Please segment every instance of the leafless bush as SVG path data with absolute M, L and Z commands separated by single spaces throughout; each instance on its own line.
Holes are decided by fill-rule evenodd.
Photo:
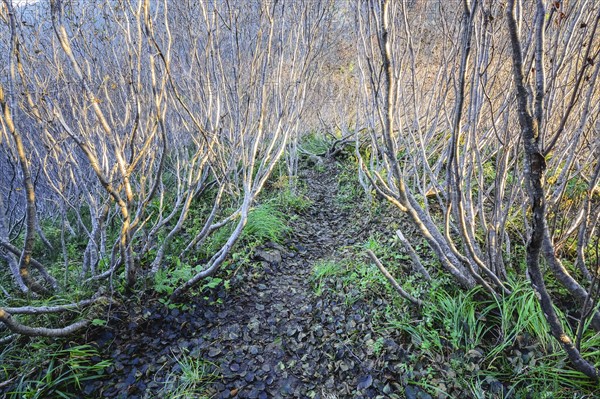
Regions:
M 131 293 L 140 277 L 165 268 L 166 255 L 186 258 L 212 234 L 227 225 L 235 226 L 223 245 L 201 266 L 201 271 L 172 294 L 175 299 L 203 278 L 216 272 L 239 237 L 251 206 L 286 149 L 286 143 L 301 129 L 306 100 L 316 69 L 314 60 L 323 49 L 322 39 L 328 28 L 332 2 L 252 3 L 229 1 L 195 1 L 101 0 L 74 2 L 55 0 L 21 8 L 13 7 L 11 0 L 3 0 L 1 37 L 6 44 L 2 57 L 8 66 L 1 71 L 2 151 L 0 161 L 3 166 L 0 235 L 3 257 L 20 291 L 44 293 L 47 287 L 60 289 L 44 265 L 32 258 L 34 243 L 45 238 L 39 221 L 53 220 L 61 231 L 63 271 L 81 264 L 80 279 L 102 285 L 108 277 L 112 281 L 123 273 L 125 284 Z M 70 259 L 66 241 L 75 233 L 87 243 L 80 259 Z M 203 220 L 190 220 L 190 211 L 199 197 L 210 204 Z M 186 241 L 183 254 L 169 253 L 174 238 Z M 45 280 L 40 284 L 28 270 L 33 266 Z M 201 228 L 188 229 L 192 222 Z
M 599 206 L 594 193 L 598 186 L 597 77 L 597 26 L 600 14 L 598 5 L 588 1 L 556 2 L 546 7 L 541 0 L 535 4 L 509 5 L 485 1 L 462 1 L 460 8 L 445 2 L 423 2 L 410 7 L 403 2 L 376 1 L 356 3 L 359 62 L 364 130 L 370 132 L 370 158 L 360 157 L 361 171 L 376 191 L 406 213 L 424 237 L 446 271 L 466 289 L 479 284 L 495 297 L 510 292 L 506 284 L 508 274 L 526 274 L 540 298 L 553 335 L 563 344 L 576 368 L 597 380 L 599 372 L 580 356 L 576 342 L 566 336 L 556 315 L 540 267 L 540 259 L 584 309 L 580 326 L 591 316 L 593 328 L 600 329 L 600 316 L 596 307 L 598 296 L 588 286 L 597 279 L 597 266 L 585 261 L 591 239 L 597 232 L 597 217 L 590 207 Z M 525 270 L 521 270 L 521 259 L 512 252 L 516 244 L 527 249 Z M 567 268 L 562 257 L 570 246 L 577 268 Z

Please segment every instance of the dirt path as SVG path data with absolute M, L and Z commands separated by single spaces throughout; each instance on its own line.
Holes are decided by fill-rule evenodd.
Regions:
M 158 396 L 168 373 L 177 374 L 178 366 L 174 360 L 184 351 L 193 357 L 205 359 L 215 365 L 220 375 L 210 389 L 214 398 L 312 398 L 395 397 L 405 390 L 397 382 L 399 364 L 404 357 L 404 352 L 392 338 L 381 339 L 376 350 L 375 333 L 371 325 L 371 310 L 374 305 L 359 301 L 348 303 L 344 289 L 326 289 L 317 296 L 310 280 L 315 263 L 347 256 L 347 249 L 355 243 L 365 241 L 368 229 L 349 211 L 338 206 L 336 199 L 338 186 L 335 163 L 329 163 L 319 172 L 309 168 L 300 176 L 307 184 L 312 206 L 292 224 L 293 236 L 283 247 L 273 244 L 255 250 L 257 266 L 242 277 L 228 290 L 221 289 L 217 294 L 222 303 L 201 303 L 189 312 L 161 307 L 133 309 L 130 322 L 120 331 L 108 331 L 96 338 L 100 345 L 111 342 L 105 349 L 114 360 L 110 380 L 84 386 L 88 394 L 101 392 L 104 397 L 142 398 Z

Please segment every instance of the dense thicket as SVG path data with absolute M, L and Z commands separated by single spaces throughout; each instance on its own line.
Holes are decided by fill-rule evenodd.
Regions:
M 593 329 L 600 329 L 600 315 L 597 310 L 598 246 L 598 208 L 599 138 L 597 127 L 597 27 L 600 16 L 598 5 L 591 2 L 545 2 L 541 0 L 529 3 L 468 1 L 453 4 L 424 2 L 413 5 L 386 1 L 357 6 L 361 100 L 361 124 L 370 132 L 369 152 L 362 156 L 359 171 L 380 194 L 406 213 L 419 229 L 446 272 L 465 288 L 479 286 L 498 298 L 511 293 L 506 283 L 515 277 L 530 279 L 554 336 L 560 341 L 577 368 L 596 380 L 599 371 L 579 354 L 581 332 L 589 323 Z M 577 338 L 568 335 L 553 306 L 553 299 L 545 286 L 556 281 L 578 304 Z
M 9 267 L 16 287 L 23 293 L 40 294 L 60 286 L 44 266 L 33 257 L 36 242 L 42 242 L 65 270 L 78 268 L 81 281 L 104 285 L 103 281 L 122 279 L 131 291 L 139 277 L 157 272 L 176 257 L 201 265 L 194 276 L 172 295 L 176 297 L 205 277 L 213 274 L 226 257 L 245 225 L 250 207 L 285 150 L 288 141 L 301 125 L 308 91 L 320 63 L 314 60 L 322 51 L 331 16 L 328 3 L 282 3 L 133 1 L 42 2 L 17 8 L 6 0 L 2 6 L 3 27 L 2 120 L 2 204 L 0 236 L 4 260 Z M 206 238 L 225 227 L 228 232 L 213 250 L 196 255 Z M 45 227 L 58 230 L 62 249 L 45 240 Z M 185 234 L 186 243 L 179 248 L 170 247 L 173 237 Z M 66 247 L 75 235 L 81 252 L 74 253 Z M 199 202 L 204 207 L 189 220 Z
M 0 100 L 2 108 L 0 145 L 0 256 L 15 285 L 5 288 L 5 295 L 42 295 L 65 288 L 56 278 L 76 269 L 81 281 L 101 290 L 119 281 L 131 294 L 141 278 L 183 260 L 194 267 L 192 276 L 170 295 L 174 299 L 218 269 L 243 231 L 251 206 L 280 160 L 293 178 L 299 153 L 308 152 L 299 143 L 300 135 L 319 128 L 337 136 L 332 154 L 344 143 L 354 142 L 358 161 L 357 176 L 368 194 L 387 199 L 408 215 L 440 262 L 440 269 L 465 288 L 480 286 L 499 300 L 510 292 L 510 281 L 528 279 L 538 294 L 552 334 L 561 342 L 577 369 L 596 379 L 599 371 L 579 353 L 586 328 L 600 329 L 598 306 L 600 136 L 598 132 L 598 28 L 600 5 L 591 0 L 518 2 L 472 1 L 295 1 L 291 2 L 102 0 L 75 2 L 56 0 L 20 7 L 2 0 Z M 65 328 L 28 330 L 9 316 L 20 309 L 4 309 L 0 318 L 14 332 L 29 334 L 67 334 L 82 322 Z M 577 304 L 576 321 L 559 320 L 552 303 L 562 295 L 572 297 Z M 564 329 L 570 322 L 574 337 Z

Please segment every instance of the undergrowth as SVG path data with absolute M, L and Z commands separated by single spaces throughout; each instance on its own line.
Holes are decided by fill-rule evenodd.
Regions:
M 388 218 L 383 228 L 376 231 L 366 243 L 353 248 L 352 255 L 342 259 L 331 259 L 315 263 L 310 283 L 316 295 L 323 295 L 328 290 L 333 290 L 346 298 L 346 303 L 350 305 L 358 301 L 366 301 L 373 310 L 374 328 L 379 337 L 373 345 L 373 352 L 380 351 L 384 336 L 395 335 L 404 343 L 408 359 L 399 366 L 402 376 L 399 382 L 404 386 L 417 385 L 434 398 L 588 398 L 597 397 L 597 384 L 581 373 L 573 370 L 562 347 L 551 335 L 535 292 L 528 280 L 514 277 L 506 283 L 512 293 L 498 299 L 492 298 L 480 288 L 464 291 L 442 274 L 433 275 L 433 282 L 428 282 L 411 269 L 411 259 L 392 234 L 399 227 L 397 219 Z M 416 309 L 398 296 L 376 267 L 366 260 L 364 249 L 375 252 L 404 289 L 424 302 L 422 309 Z M 339 189 L 336 203 L 341 209 L 366 202 L 356 179 L 342 173 L 339 178 Z M 581 343 L 581 352 L 587 360 L 600 365 L 600 334 L 586 327 Z M 410 237 L 414 248 L 425 265 L 435 264 L 428 246 L 416 237 Z M 568 335 L 575 336 L 572 325 L 563 322 L 563 327 Z M 561 309 L 556 308 L 560 320 L 567 320 Z M 375 305 L 377 298 L 383 298 L 384 305 Z M 345 165 L 344 170 L 350 171 L 353 165 Z M 518 246 L 512 250 L 516 253 L 522 253 Z
M 81 396 L 75 392 L 81 392 L 82 383 L 102 377 L 111 364 L 109 360 L 101 359 L 96 349 L 89 345 L 63 346 L 48 339 L 36 339 L 24 348 L 6 347 L 2 353 L 3 362 L 2 373 L 6 379 L 13 378 L 11 387 L 5 394 L 7 398 L 14 399 L 77 398 Z
M 420 320 L 408 319 L 405 314 L 398 312 L 385 320 L 387 328 L 393 328 L 403 332 L 411 342 L 414 355 L 426 359 L 431 366 L 431 371 L 414 382 L 434 393 L 446 392 L 450 396 L 459 392 L 468 392 L 470 397 L 518 397 L 538 397 L 544 391 L 554 398 L 572 398 L 575 392 L 593 394 L 595 386 L 586 376 L 569 368 L 567 359 L 559 344 L 550 335 L 534 292 L 527 282 L 516 282 L 511 285 L 512 293 L 501 300 L 490 299 L 477 289 L 466 292 L 439 287 L 431 291 Z M 600 343 L 600 335 L 589 333 L 581 347 L 590 356 L 597 356 Z M 572 334 L 568 325 L 564 327 Z
M 314 265 L 310 283 L 316 295 L 320 296 L 331 290 L 343 295 L 348 307 L 358 301 L 367 302 L 372 309 L 373 327 L 380 339 L 373 344 L 373 353 L 381 349 L 382 337 L 399 334 L 408 354 L 408 361 L 403 365 L 401 382 L 406 385 L 417 385 L 436 398 L 566 398 L 594 397 L 597 386 L 586 376 L 570 368 L 567 357 L 558 342 L 550 335 L 535 293 L 526 281 L 513 282 L 510 286 L 512 294 L 499 300 L 491 299 L 479 288 L 464 292 L 442 276 L 436 276 L 435 281 L 429 284 L 415 274 L 408 274 L 395 264 L 390 264 L 389 270 L 400 280 L 407 291 L 424 301 L 425 305 L 418 312 L 397 295 L 374 265 L 361 261 L 362 257 L 357 256 L 353 259 L 324 260 Z M 582 351 L 590 359 L 598 359 L 600 355 L 600 334 L 588 330 L 582 341 Z M 384 298 L 385 306 L 375 306 L 377 298 Z M 574 334 L 569 325 L 564 325 L 568 333 Z M 356 248 L 356 256 L 360 253 L 361 248 Z
M 215 365 L 202 359 L 195 358 L 184 352 L 178 356 L 174 355 L 176 367 L 167 376 L 164 386 L 160 392 L 161 397 L 168 399 L 184 399 L 188 398 L 209 399 L 210 397 L 207 393 L 208 388 L 212 382 L 218 379 L 218 373 Z
M 1 345 L 0 362 L 0 386 L 0 397 L 15 398 L 74 398 L 81 397 L 73 393 L 79 391 L 83 382 L 102 377 L 111 361 L 101 359 L 100 355 L 95 348 L 89 345 L 80 345 L 60 339 L 35 337 L 31 338 L 17 336 Z M 47 297 L 32 298 L 16 296 L 0 299 L 0 306 L 5 307 L 52 307 L 74 303 L 91 297 L 96 289 L 92 286 L 77 283 L 79 275 L 74 269 L 65 274 L 66 289 Z M 63 312 L 32 315 L 26 314 L 12 315 L 20 323 L 32 326 L 64 326 L 82 318 L 90 320 L 92 326 L 105 325 L 105 302 L 100 302 L 84 309 L 72 309 Z M 10 333 L 5 329 L 0 338 L 8 337 Z
M 272 202 L 267 202 L 250 209 L 246 225 L 238 242 L 231 253 L 229 260 L 226 264 L 239 266 L 248 263 L 250 258 L 250 248 L 270 242 L 279 243 L 289 234 L 290 229 L 286 222 L 285 214 L 281 211 Z M 179 307 L 185 310 L 189 306 L 184 303 L 172 303 L 167 299 L 175 289 L 204 268 L 203 262 L 193 264 L 178 257 L 172 256 L 170 260 L 171 265 L 160 269 L 154 276 L 154 289 L 161 297 L 159 301 L 170 307 Z M 207 242 L 204 249 L 207 254 L 215 253 L 227 240 L 231 231 L 231 225 L 229 228 L 225 227 L 216 232 Z M 226 269 L 221 277 L 209 277 L 205 279 L 200 287 L 193 290 L 189 295 L 196 295 L 215 288 L 222 283 L 228 285 Z

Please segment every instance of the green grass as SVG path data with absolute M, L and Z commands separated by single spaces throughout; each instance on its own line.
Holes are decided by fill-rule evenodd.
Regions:
M 315 293 L 318 296 L 322 295 L 326 288 L 343 294 L 345 303 L 348 307 L 360 300 L 382 295 L 388 295 L 391 297 L 392 290 L 385 278 L 374 265 L 353 259 L 342 259 L 338 260 L 323 260 L 316 263 L 313 267 L 310 282 Z
M 510 381 L 517 395 L 524 395 L 534 392 L 553 392 L 553 396 L 548 397 L 562 398 L 573 397 L 574 392 L 584 393 L 589 390 L 594 390 L 595 386 L 587 377 L 571 368 L 564 352 L 558 342 L 551 336 L 535 293 L 526 281 L 512 284 L 513 293 L 503 300 L 488 304 L 490 320 L 497 328 L 501 335 L 497 337 L 499 343 L 490 349 L 486 356 L 486 362 L 491 371 L 490 375 L 502 381 Z M 600 366 L 600 334 L 587 330 L 581 344 L 582 355 Z M 569 336 L 574 336 L 569 325 L 564 323 L 563 327 Z M 567 320 L 560 309 L 555 309 L 561 320 Z
M 289 232 L 291 228 L 285 223 L 286 218 L 285 214 L 279 210 L 273 205 L 269 203 L 265 203 L 253 208 L 249 213 L 247 223 L 241 237 L 242 240 L 256 244 L 263 244 L 270 241 L 272 242 L 281 243 Z
M 310 280 L 316 295 L 318 296 L 322 295 L 325 285 L 326 279 L 337 276 L 343 273 L 343 267 L 338 263 L 334 261 L 328 260 L 324 260 L 316 263 L 313 267 L 313 271 Z
M 365 198 L 364 188 L 359 183 L 356 177 L 357 170 L 355 165 L 353 164 L 343 166 L 338 175 L 338 191 L 335 199 L 336 203 L 341 209 L 348 210 L 354 209 L 362 203 Z
M 173 261 L 175 265 L 173 268 L 160 268 L 154 276 L 154 289 L 158 294 L 165 294 L 160 296 L 166 297 L 172 294 L 175 289 L 181 284 L 190 279 L 195 273 L 195 268 L 187 263 L 183 262 L 178 258 Z
M 312 201 L 305 196 L 299 193 L 295 193 L 289 188 L 285 188 L 280 191 L 278 196 L 276 200 L 278 209 L 279 209 L 285 212 L 291 210 L 297 213 L 300 213 L 305 211 L 312 205 Z
M 291 217 L 293 213 L 301 213 L 307 210 L 312 205 L 312 201 L 305 195 L 305 187 L 299 186 L 296 183 L 295 187 L 291 187 L 289 179 L 287 176 L 283 176 L 278 182 L 277 187 L 277 192 L 275 192 L 272 202 L 279 211 Z
M 570 368 L 568 360 L 556 340 L 551 337 L 536 297 L 528 282 L 511 283 L 512 294 L 500 300 L 489 299 L 479 288 L 465 292 L 448 285 L 432 285 L 421 315 L 416 318 L 398 308 L 388 308 L 379 317 L 384 329 L 393 329 L 403 334 L 412 345 L 410 351 L 415 360 L 424 365 L 418 377 L 414 377 L 410 382 L 420 386 L 433 395 L 452 397 L 458 392 L 468 392 L 471 398 L 500 398 L 509 392 L 517 398 L 534 397 L 571 398 L 586 394 L 591 395 L 597 387 L 584 375 Z M 587 331 L 582 344 L 582 351 L 588 359 L 600 364 L 600 334 Z M 504 385 L 504 391 L 493 395 L 490 391 L 492 384 Z M 543 392 L 549 392 L 548 396 L 537 396 Z M 573 336 L 566 324 L 565 329 Z
M 391 289 L 388 284 L 385 278 L 375 266 L 369 263 L 359 262 L 351 262 L 348 267 L 346 275 L 342 278 L 342 282 L 346 289 L 347 293 L 345 301 L 348 306 L 359 300 L 377 293 L 390 293 Z
M 182 399 L 186 398 L 207 399 L 211 397 L 207 395 L 207 390 L 210 386 L 218 377 L 216 366 L 202 359 L 197 359 L 185 353 L 178 356 L 174 356 L 180 371 L 171 371 L 167 377 L 165 385 L 161 392 L 161 397 L 171 399 Z
M 240 258 L 239 252 L 248 253 L 248 248 L 254 247 L 269 242 L 282 243 L 291 230 L 287 223 L 288 215 L 281 211 L 275 200 L 271 198 L 260 204 L 252 208 L 249 212 L 247 221 L 236 246 L 231 254 L 231 258 Z M 208 259 L 225 244 L 233 231 L 234 223 L 229 223 L 213 233 L 204 243 L 196 255 L 197 259 Z M 178 260 L 177 256 L 172 259 Z
M 196 305 L 189 305 L 184 302 L 172 302 L 168 299 L 174 290 L 193 277 L 201 269 L 202 264 L 194 267 L 184 262 L 177 258 L 174 262 L 176 267 L 170 268 L 162 268 L 154 275 L 153 286 L 155 292 L 159 294 L 159 302 L 171 309 L 176 308 L 187 310 Z M 197 289 L 194 290 L 189 294 L 194 295 L 204 293 L 219 286 L 224 280 L 218 277 L 208 277 L 203 280 L 203 284 Z M 224 285 L 228 286 L 228 281 L 225 281 Z
M 328 141 L 325 136 L 319 133 L 315 132 L 311 132 L 311 133 L 303 136 L 300 145 L 303 149 L 309 153 L 314 154 L 321 154 L 325 153 L 329 150 L 330 146 Z
M 374 309 L 375 332 L 383 336 L 392 332 L 403 337 L 411 357 L 405 368 L 406 373 L 402 378 L 406 383 L 419 385 L 435 397 L 512 398 L 564 398 L 595 397 L 597 386 L 587 377 L 573 369 L 559 344 L 551 335 L 535 292 L 528 281 L 514 278 L 507 283 L 513 293 L 498 300 L 491 298 L 479 288 L 463 292 L 444 275 L 436 275 L 431 285 L 398 267 L 408 261 L 408 256 L 400 253 L 389 240 L 375 233 L 364 246 L 374 251 L 406 290 L 427 303 L 418 314 L 390 289 L 388 283 L 373 266 L 355 259 L 340 259 L 318 262 L 313 269 L 311 283 L 317 296 L 329 289 L 345 296 L 348 306 L 359 300 L 370 300 L 375 295 L 383 296 L 388 305 Z M 338 179 L 337 205 L 354 209 L 364 203 L 360 189 L 352 173 L 352 165 L 347 164 Z M 582 344 L 582 355 L 600 367 L 600 334 L 586 331 Z M 514 263 L 521 262 L 523 258 L 518 245 L 513 248 Z M 427 246 L 415 248 L 428 263 Z M 566 321 L 563 326 L 570 336 L 575 335 Z M 376 340 L 373 346 L 373 353 L 380 351 Z M 561 320 L 568 320 L 557 308 Z
M 107 360 L 100 360 L 97 350 L 89 345 L 82 345 L 57 349 L 57 344 L 39 340 L 28 345 L 26 350 L 14 350 L 10 353 L 3 353 L 3 357 L 6 355 L 14 361 L 19 361 L 14 357 L 19 357 L 21 364 L 17 367 L 21 371 L 21 375 L 12 386 L 6 396 L 11 399 L 24 398 L 30 399 L 59 398 L 79 398 L 83 382 L 101 378 L 111 363 Z M 15 363 L 4 364 L 4 374 L 11 370 L 13 375 L 18 369 L 8 370 L 9 367 L 15 367 Z
M 64 339 L 36 338 L 24 338 L 20 337 L 3 346 L 0 356 L 0 381 L 12 381 L 6 388 L 5 397 L 12 398 L 60 398 L 81 397 L 76 394 L 84 381 L 100 378 L 110 363 L 101 359 L 95 348 L 88 345 L 74 346 Z M 15 295 L 9 298 L 0 298 L 0 306 L 20 307 L 25 306 L 37 307 L 50 306 L 57 306 L 74 303 L 89 298 L 97 291 L 97 287 L 81 284 L 80 271 L 74 266 L 65 271 L 61 262 L 49 263 L 48 271 L 55 276 L 64 276 L 64 281 L 60 281 L 61 289 L 51 296 L 34 298 Z M 97 325 L 105 323 L 104 316 L 104 305 L 100 303 L 82 309 L 74 309 L 63 312 L 33 315 L 19 314 L 14 316 L 20 323 L 31 326 L 56 327 L 65 326 L 79 319 L 87 318 L 93 320 L 92 324 Z M 0 279 L 0 285 L 8 287 L 11 283 L 9 274 L 5 272 Z M 2 338 L 10 334 L 6 329 L 0 336 Z

